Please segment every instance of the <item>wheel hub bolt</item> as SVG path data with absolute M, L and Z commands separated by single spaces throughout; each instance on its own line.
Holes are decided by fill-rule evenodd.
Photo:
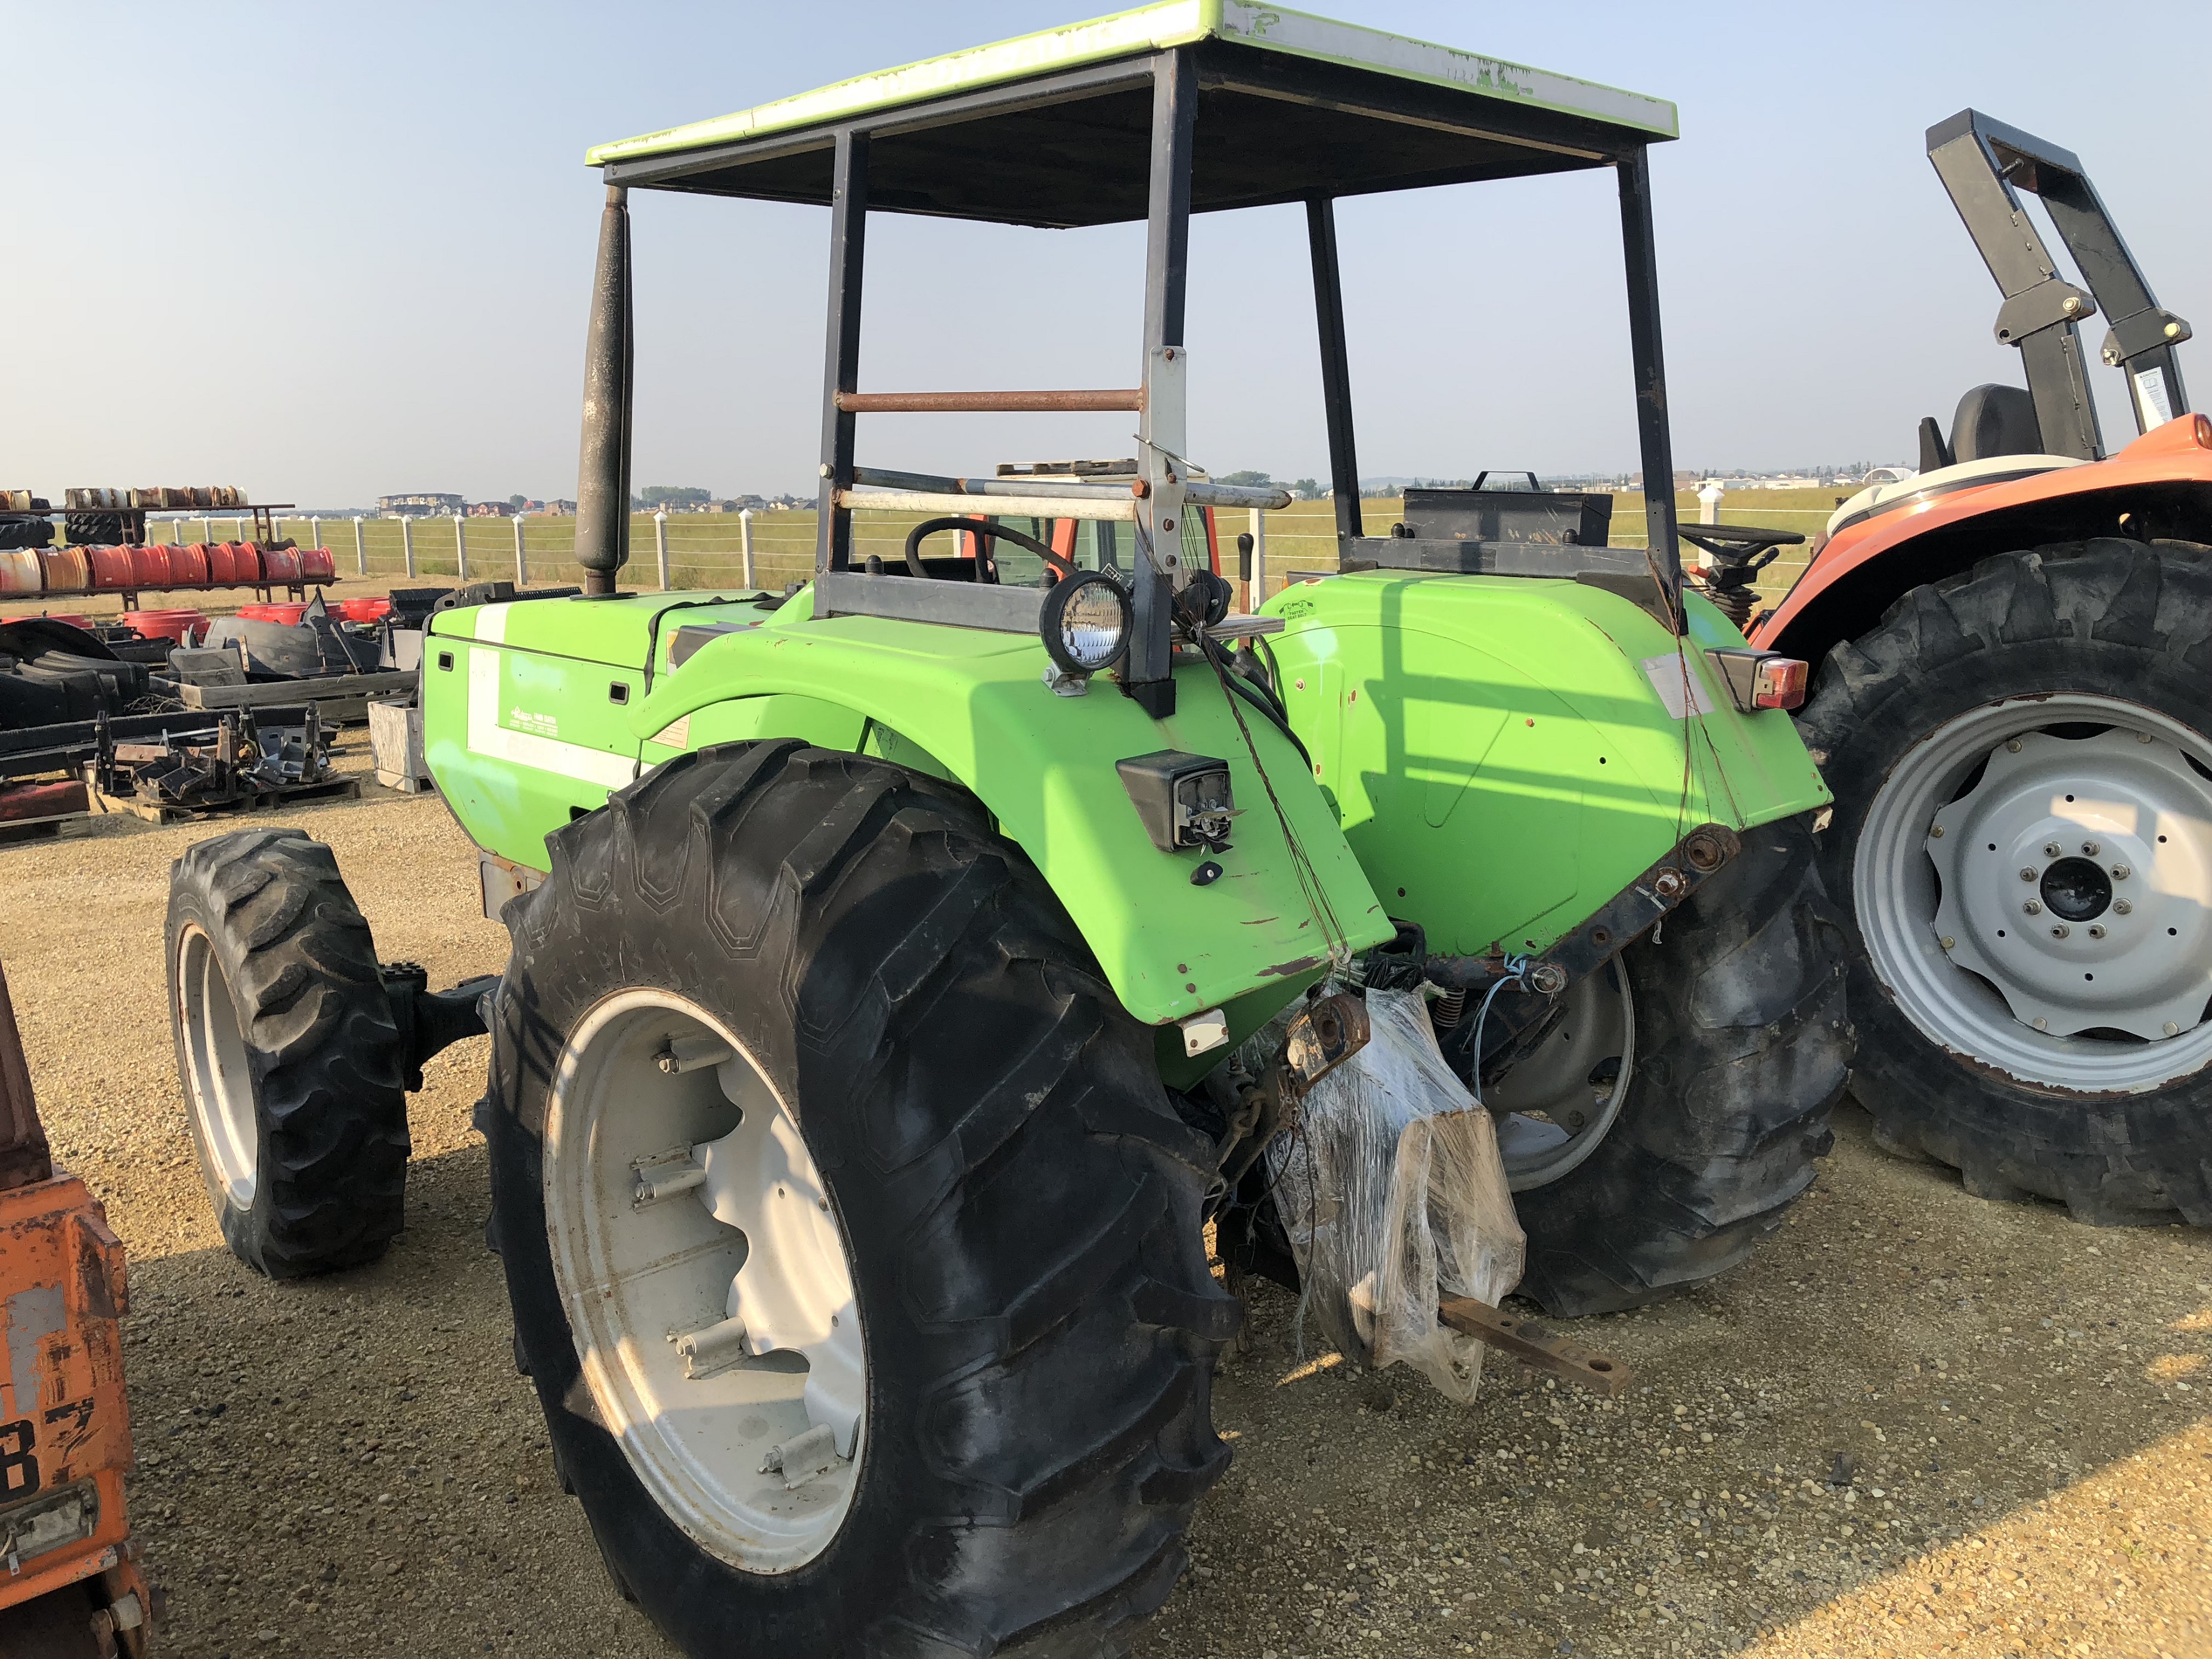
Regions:
M 2162 1031 L 2165 1036 L 2171 1036 L 2178 1035 L 2179 1030 L 2178 1024 L 2174 1022 L 2170 1021 L 2165 1023 L 2162 1027 Z
M 2008 752 L 2018 753 L 2021 751 L 2023 746 L 2021 739 L 2015 738 L 2008 741 L 2005 746 Z
M 2064 939 L 2069 936 L 2070 929 L 2066 924 L 2061 923 L 2053 926 L 2051 930 L 2051 936 L 2056 939 Z
M 2090 937 L 2094 939 L 2103 939 L 2106 933 L 2106 928 L 2102 924 L 2091 924 L 2087 930 Z
M 2097 842 L 2083 842 L 2081 849 L 2084 855 L 2094 858 L 2100 855 L 2100 847 Z
M 1952 936 L 1944 936 L 1942 940 L 1942 947 L 1948 951 L 1954 950 L 1955 946 L 1955 939 Z
M 2022 866 L 2018 872 L 2021 879 L 2026 882 L 2035 882 L 2039 878 L 2039 872 L 2033 867 Z
M 2045 844 L 2043 850 L 2046 856 L 2056 858 L 2061 854 L 2062 849 L 2059 844 L 2055 842 L 2049 842 Z
M 2115 879 L 2127 879 L 2131 874 L 2131 867 L 2124 864 L 2112 866 L 2111 873 Z
M 2031 899 L 2023 905 L 2024 913 L 2032 915 L 2041 914 L 2043 908 L 2039 901 Z
M 2033 1022 L 2034 1029 L 2040 1030 L 2046 1030 L 2048 1024 L 2047 1019 L 2039 1016 Z
M 2131 902 L 2124 898 L 2115 900 L 2112 908 L 2117 913 L 2122 915 L 2131 914 L 2133 907 Z

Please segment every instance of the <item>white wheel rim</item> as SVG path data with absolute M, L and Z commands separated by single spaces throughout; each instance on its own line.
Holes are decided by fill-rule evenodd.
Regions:
M 1989 704 L 1949 720 L 1900 759 L 1876 793 L 1854 856 L 1856 917 L 1875 969 L 1909 1019 L 1938 1045 L 2040 1088 L 2090 1094 L 2150 1091 L 2212 1063 L 2212 743 L 2178 721 L 2135 703 L 2092 694 L 2063 694 Z
M 552 1262 L 593 1405 L 657 1503 L 696 1543 L 738 1569 L 763 1574 L 794 1571 L 826 1548 L 849 1510 L 865 1441 L 866 1348 L 842 1227 L 791 1109 L 733 1034 L 698 1006 L 667 994 L 639 989 L 603 1001 L 578 1025 L 560 1057 L 544 1141 L 544 1188 Z
M 179 933 L 176 981 L 188 1106 L 196 1136 L 222 1198 L 239 1210 L 250 1210 L 255 1197 L 258 1166 L 258 1133 L 248 1054 L 237 1012 L 210 937 L 201 927 L 187 924 Z
M 1551 1184 L 1574 1170 L 1595 1151 L 1616 1121 L 1632 1080 L 1635 1036 L 1633 1002 L 1625 969 L 1617 960 L 1571 985 L 1561 996 L 1561 1012 L 1537 1045 L 1502 1080 L 1484 1089 L 1485 1105 L 1497 1115 L 1500 1152 L 1511 1191 L 1522 1192 Z M 1609 1063 L 1617 1068 L 1606 1076 L 1601 1070 Z

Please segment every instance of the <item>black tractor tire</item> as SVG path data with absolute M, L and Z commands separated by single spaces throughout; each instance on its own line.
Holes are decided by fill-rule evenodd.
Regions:
M 1580 1164 L 1552 1183 L 1515 1194 L 1528 1251 L 1520 1292 L 1557 1316 L 1580 1316 L 1647 1304 L 1717 1275 L 1745 1260 L 1811 1183 L 1832 1141 L 1827 1114 L 1844 1087 L 1851 1051 L 1836 919 L 1816 870 L 1814 834 L 1802 817 L 1744 831 L 1741 851 L 1649 936 L 1623 951 L 1636 1018 L 1632 1085 L 1605 1138 Z
M 1842 913 L 1851 1012 L 1862 1036 L 1851 1091 L 1874 1119 L 1876 1142 L 1893 1153 L 1952 1166 L 1972 1194 L 1997 1200 L 2052 1200 L 2087 1224 L 2212 1224 L 2212 1066 L 2145 1092 L 2100 1094 L 2040 1088 L 1934 1042 L 1904 1012 L 1874 968 L 1860 925 L 1853 856 L 1877 792 L 1898 761 L 1945 721 L 2001 699 L 2069 692 L 2123 697 L 2212 735 L 2212 546 L 2103 538 L 1992 556 L 1958 575 L 1907 592 L 1872 630 L 1830 651 L 1800 726 L 1838 799 L 1834 823 L 1822 840 L 1823 872 Z
M 65 544 L 118 545 L 123 544 L 125 521 L 125 515 L 114 513 L 88 511 L 64 514 L 64 534 Z
M 274 1279 L 291 1279 L 359 1265 L 380 1258 L 402 1227 L 409 1142 L 400 1036 L 380 975 L 369 927 L 343 883 L 331 849 L 297 830 L 238 831 L 195 844 L 173 866 L 166 937 L 172 1030 L 193 1144 L 227 1244 L 242 1261 Z M 216 1144 L 224 1101 L 250 1118 L 254 1152 L 250 1200 L 241 1204 Z
M 557 1466 L 584 1507 L 615 1583 L 693 1659 L 835 1659 L 849 1655 L 1117 1656 L 1168 1595 L 1184 1565 L 1183 1529 L 1230 1456 L 1210 1424 L 1210 1372 L 1243 1310 L 1209 1276 L 1200 1220 L 1212 1149 L 1178 1118 L 1158 1077 L 1152 1036 L 1121 1007 L 1048 886 L 963 791 L 877 760 L 784 741 L 720 745 L 670 761 L 551 836 L 548 880 L 505 909 L 514 949 L 497 999 L 488 1110 L 495 1237 L 507 1279 L 521 1354 L 543 1405 Z M 737 1032 L 796 1117 L 846 1237 L 867 1357 L 866 1425 L 848 1512 L 817 1556 L 786 1572 L 746 1572 L 696 1542 L 656 1504 L 621 1443 L 602 1426 L 560 1291 L 550 1244 L 544 1134 L 556 1068 L 577 1023 L 614 993 L 644 987 L 681 995 Z

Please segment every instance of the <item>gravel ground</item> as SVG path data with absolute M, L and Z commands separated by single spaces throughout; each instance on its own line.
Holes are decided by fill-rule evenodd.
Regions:
M 1664 1306 L 1577 1328 L 1638 1373 L 1622 1400 L 1605 1403 L 1494 1360 L 1474 1407 L 1452 1408 L 1410 1373 L 1369 1374 L 1297 1346 L 1293 1298 L 1258 1287 L 1246 1346 L 1220 1377 L 1216 1413 L 1237 1459 L 1193 1528 L 1196 1569 L 1154 1626 L 1153 1659 L 1293 1659 L 1336 1654 L 1910 1656 L 2212 1655 L 2211 1249 L 2186 1229 L 2091 1232 L 2051 1210 L 1975 1201 L 1943 1171 L 1886 1158 L 1846 1107 L 1836 1154 L 1787 1227 L 1747 1269 Z M 164 1651 L 180 1656 L 430 1654 L 665 1656 L 670 1650 L 608 1585 L 579 1509 L 555 1485 L 535 1405 L 510 1362 L 504 1287 L 483 1242 L 484 1154 L 467 1123 L 484 1058 L 480 1039 L 434 1061 L 416 1105 L 408 1232 L 383 1264 L 320 1281 L 274 1287 L 223 1252 L 191 1158 L 170 1057 L 159 949 L 169 860 L 210 829 L 104 819 L 55 842 L 0 848 L 0 943 L 56 1152 L 100 1194 L 132 1256 L 126 1357 L 141 1455 L 132 1502 L 149 1570 L 171 1596 Z M 273 816 L 333 845 L 390 958 L 421 960 L 441 984 L 500 966 L 504 932 L 478 919 L 471 850 L 438 803 L 370 787 L 361 801 Z

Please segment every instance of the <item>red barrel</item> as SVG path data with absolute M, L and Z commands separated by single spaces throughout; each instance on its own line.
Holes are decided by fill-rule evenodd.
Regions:
M 44 580 L 44 591 L 50 593 L 88 592 L 91 586 L 91 569 L 84 550 L 79 546 L 43 550 L 40 554 Z
M 201 544 L 208 562 L 210 584 L 221 586 L 234 586 L 258 577 L 258 568 L 250 574 L 241 572 L 239 566 L 237 544 L 229 543 Z
M 307 606 L 302 603 L 291 602 L 280 604 L 255 604 L 240 606 L 237 613 L 241 618 L 293 626 L 299 625 Z
M 122 616 L 122 623 L 146 639 L 166 638 L 185 644 L 189 635 L 206 626 L 208 618 L 202 613 L 193 610 L 170 609 L 153 611 L 125 611 Z
M 390 599 L 380 597 L 348 599 L 342 601 L 339 609 L 345 621 L 359 623 L 371 623 L 380 620 L 393 610 Z
M 146 588 L 165 588 L 171 584 L 172 579 L 169 546 L 164 544 L 148 544 L 131 547 L 127 550 L 131 561 L 134 585 Z
M 38 553 L 32 550 L 0 550 L 0 595 L 36 594 L 44 589 L 44 573 Z
M 331 550 L 322 547 L 297 550 L 301 577 L 310 580 L 331 580 L 335 579 L 334 562 Z
M 301 554 L 297 549 L 262 547 L 258 550 L 263 580 L 270 582 L 291 582 L 300 580 L 302 574 Z
M 172 586 L 204 586 L 210 580 L 205 544 L 171 544 L 168 548 Z
M 130 547 L 118 546 L 89 546 L 81 549 L 90 562 L 91 585 L 94 590 L 129 589 L 136 585 L 136 568 Z

